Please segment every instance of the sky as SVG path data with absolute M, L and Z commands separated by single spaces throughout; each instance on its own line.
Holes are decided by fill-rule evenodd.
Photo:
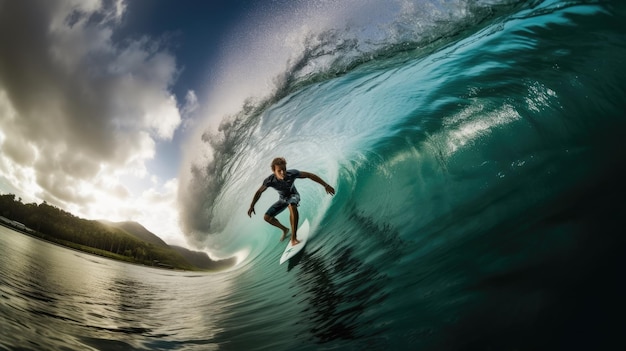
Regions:
M 178 179 L 182 165 L 184 145 L 194 134 L 206 109 L 209 87 L 219 74 L 216 64 L 233 38 L 233 30 L 249 18 L 260 1 L 222 0 L 179 2 L 164 0 L 0 0 L 0 194 L 13 193 L 25 203 L 46 202 L 83 218 L 119 221 L 132 220 L 140 223 L 170 244 L 188 246 L 180 229 L 177 205 Z

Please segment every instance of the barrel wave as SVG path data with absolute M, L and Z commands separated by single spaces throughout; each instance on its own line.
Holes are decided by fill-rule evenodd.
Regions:
M 216 257 L 241 256 L 239 264 L 226 274 L 235 287 L 226 304 L 231 307 L 215 340 L 223 349 L 501 349 L 599 349 L 624 342 L 615 331 L 624 329 L 623 275 L 625 243 L 619 218 L 626 214 L 622 197 L 626 189 L 621 175 L 626 156 L 623 139 L 626 122 L 626 32 L 624 3 L 615 1 L 459 2 L 453 12 L 442 3 L 417 2 L 427 15 L 412 12 L 414 23 L 427 23 L 402 30 L 407 18 L 393 18 L 385 36 L 358 37 L 364 29 L 327 30 L 308 37 L 307 45 L 276 80 L 276 89 L 263 99 L 248 100 L 241 111 L 224 119 L 219 130 L 204 133 L 201 142 L 209 161 L 194 164 L 182 191 L 183 219 L 191 239 L 206 246 Z M 287 159 L 288 167 L 316 173 L 337 188 L 333 198 L 314 182 L 299 179 L 296 184 L 302 197 L 300 217 L 311 222 L 311 237 L 302 255 L 280 267 L 277 262 L 284 244 L 279 243 L 280 232 L 263 222 L 262 213 L 277 197 L 271 190 L 264 193 L 252 218 L 245 215 L 254 193 L 270 170 L 270 161 L 280 155 Z M 277 217 L 287 224 L 287 212 Z M 439 21 L 447 9 L 446 21 Z

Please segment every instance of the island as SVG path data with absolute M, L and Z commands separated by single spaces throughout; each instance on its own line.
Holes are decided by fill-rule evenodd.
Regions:
M 214 261 L 204 252 L 193 251 L 179 246 L 171 246 L 137 222 L 116 222 L 91 220 L 83 219 L 49 204 L 44 201 L 40 204 L 32 203 L 25 204 L 13 194 L 0 194 L 0 224 L 30 236 L 70 248 L 112 259 L 159 268 L 170 269 L 200 271 L 217 271 L 232 267 L 236 262 L 236 258 Z

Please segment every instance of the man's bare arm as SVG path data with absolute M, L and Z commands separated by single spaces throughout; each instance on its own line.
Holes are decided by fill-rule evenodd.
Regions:
M 300 174 L 300 178 L 308 178 L 318 183 L 324 187 L 326 192 L 331 195 L 335 195 L 335 189 L 315 174 L 308 172 L 301 171 Z
M 254 208 L 254 207 L 256 203 L 260 198 L 262 193 L 267 189 L 267 186 L 263 185 L 257 190 L 257 191 L 254 196 L 249 209 L 248 211 L 248 215 L 250 218 L 253 213 L 256 214 Z

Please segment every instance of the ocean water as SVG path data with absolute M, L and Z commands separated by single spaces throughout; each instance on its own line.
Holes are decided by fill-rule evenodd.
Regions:
M 241 112 L 224 120 L 219 135 L 204 135 L 213 156 L 187 184 L 191 198 L 183 215 L 193 219 L 192 238 L 218 256 L 238 255 L 239 265 L 220 273 L 171 272 L 124 264 L 61 248 L 0 227 L 0 350 L 621 350 L 625 348 L 626 240 L 621 219 L 626 218 L 624 176 L 626 109 L 626 3 L 620 1 L 488 1 L 464 2 L 416 1 L 413 7 L 377 33 L 338 30 L 318 35 L 278 80 L 278 89 L 265 100 L 248 103 Z M 302 196 L 300 216 L 311 221 L 311 236 L 303 254 L 286 264 L 277 265 L 284 246 L 277 232 L 262 221 L 262 213 L 276 199 L 270 190 L 259 200 L 252 220 L 245 213 L 274 156 L 286 156 L 289 167 L 314 172 L 335 186 L 337 194 L 331 198 L 315 183 L 304 179 L 295 182 Z M 278 217 L 286 224 L 287 213 Z

